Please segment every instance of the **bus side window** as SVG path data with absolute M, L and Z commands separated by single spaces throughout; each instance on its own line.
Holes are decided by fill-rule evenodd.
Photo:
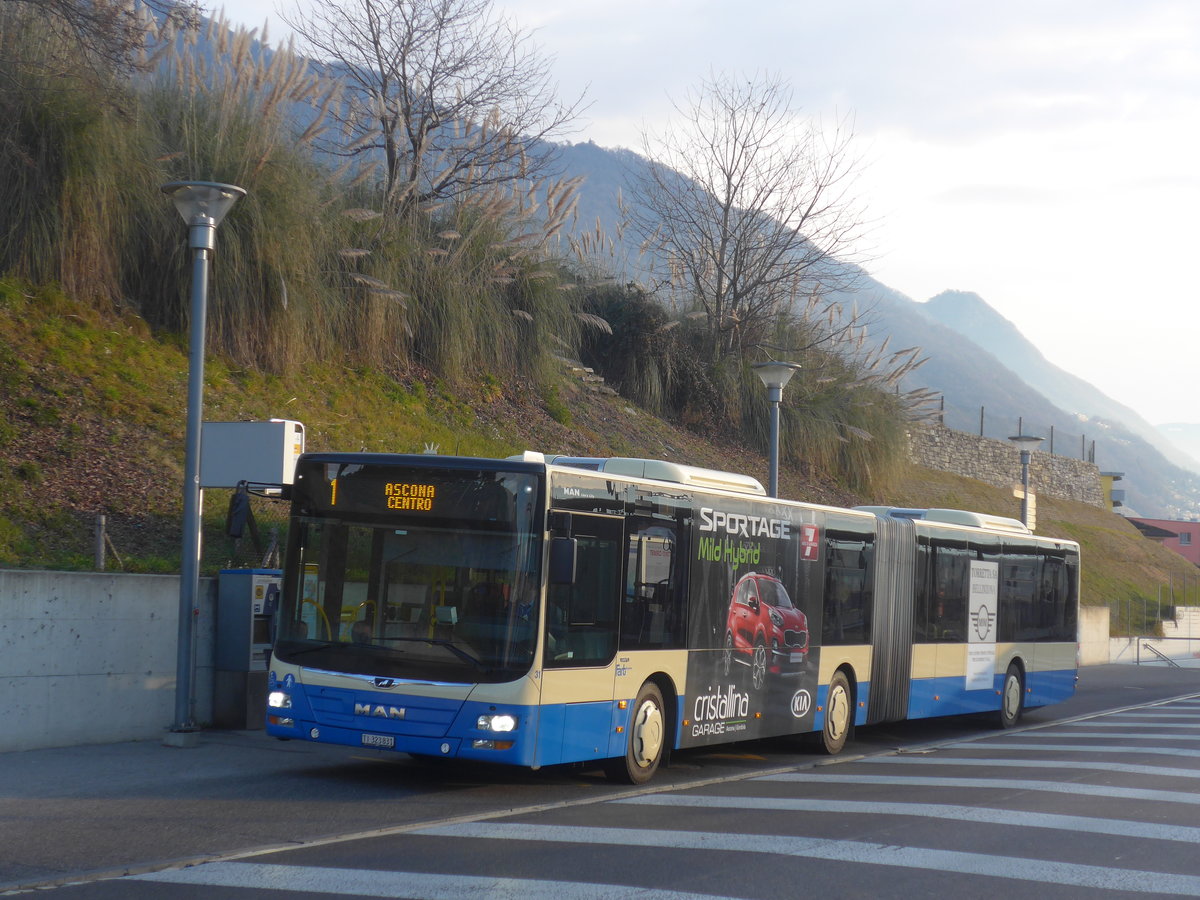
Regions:
M 931 606 L 929 628 L 929 639 L 938 642 L 962 642 L 966 640 L 967 589 L 969 566 L 967 548 L 941 545 L 936 547 L 934 553 Z
M 1076 641 L 1077 629 L 1075 617 L 1075 599 L 1072 587 L 1071 570 L 1066 558 L 1058 555 L 1043 554 L 1041 561 L 1042 568 L 1037 599 L 1037 611 L 1039 626 L 1044 640 L 1059 641 Z
M 678 582 L 677 564 L 678 556 L 674 527 L 651 520 L 630 523 L 626 560 L 624 592 L 620 616 L 620 646 L 622 650 L 675 648 L 682 646 L 684 616 Z
M 1012 547 L 1006 547 L 1001 566 L 998 635 L 1001 641 L 1034 641 L 1045 638 L 1037 605 L 1038 582 L 1040 578 L 1038 558 L 1032 554 L 1015 552 Z
M 619 593 L 618 580 L 620 570 L 620 524 L 616 523 L 614 535 L 611 520 L 590 523 L 584 516 L 576 516 L 577 562 L 576 581 L 570 585 L 551 585 L 548 595 L 544 665 L 549 668 L 596 666 L 607 665 L 613 658 L 616 648 Z M 580 527 L 601 532 L 591 535 L 580 533 Z
M 832 645 L 868 643 L 871 637 L 872 592 L 871 582 L 873 547 L 873 535 L 848 532 L 840 533 L 829 530 L 826 540 L 826 571 L 823 628 L 823 643 Z

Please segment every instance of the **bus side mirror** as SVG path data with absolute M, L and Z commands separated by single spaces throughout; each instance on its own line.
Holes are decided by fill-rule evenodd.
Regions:
M 238 484 L 234 493 L 230 498 L 227 514 L 225 532 L 227 536 L 237 539 L 242 537 L 245 527 L 249 523 L 253 534 L 257 531 L 253 518 L 247 487 L 247 482 L 243 481 Z
M 550 510 L 548 514 L 548 527 L 552 534 L 556 536 L 565 536 L 571 534 L 572 522 L 572 513 L 562 510 Z
M 549 567 L 549 580 L 552 585 L 571 585 L 575 583 L 576 577 L 577 553 L 577 540 L 573 538 L 555 537 L 551 539 Z

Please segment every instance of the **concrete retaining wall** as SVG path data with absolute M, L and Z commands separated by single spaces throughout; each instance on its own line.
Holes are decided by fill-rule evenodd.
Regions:
M 1022 475 L 1019 450 L 1010 442 L 957 431 L 938 425 L 914 427 L 909 434 L 909 450 L 912 461 L 925 467 L 973 478 L 998 487 L 1007 488 L 1020 484 Z M 1098 466 L 1075 458 L 1035 451 L 1031 454 L 1030 483 L 1033 493 L 1105 507 L 1105 502 Z
M 174 720 L 179 592 L 179 576 L 168 576 L 0 570 L 0 722 L 0 751 L 162 738 Z M 207 579 L 202 582 L 196 622 L 195 720 L 206 723 L 212 718 L 214 608 L 213 587 Z
M 1080 666 L 1109 664 L 1110 660 L 1110 610 L 1106 607 L 1080 607 L 1079 615 Z
M 1163 637 L 1159 638 L 1141 636 L 1112 638 L 1110 653 L 1112 662 L 1131 663 L 1145 665 L 1169 665 L 1167 658 L 1179 666 L 1200 667 L 1200 607 L 1175 607 L 1175 619 L 1164 620 L 1162 629 Z

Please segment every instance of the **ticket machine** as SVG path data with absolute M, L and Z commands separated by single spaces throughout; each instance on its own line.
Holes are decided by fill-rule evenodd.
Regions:
M 274 569 L 228 569 L 219 573 L 216 631 L 214 722 L 218 727 L 246 729 L 263 727 L 266 696 L 266 676 L 273 640 L 274 620 L 282 579 L 282 571 Z

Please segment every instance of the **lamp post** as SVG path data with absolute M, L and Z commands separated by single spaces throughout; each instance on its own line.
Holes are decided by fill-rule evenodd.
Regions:
M 779 410 L 783 389 L 794 375 L 801 367 L 800 363 L 770 361 L 751 364 L 768 390 L 768 400 L 771 406 L 770 421 L 769 495 L 773 497 L 778 496 L 779 440 Z
M 175 717 L 167 743 L 177 746 L 192 746 L 190 735 L 196 730 L 191 714 L 193 612 L 198 594 L 201 534 L 200 511 L 200 443 L 202 416 L 206 311 L 209 261 L 215 249 L 215 230 L 231 208 L 246 192 L 242 188 L 226 184 L 194 181 L 167 183 L 161 188 L 173 201 L 189 228 L 189 246 L 193 258 L 189 332 L 189 364 L 186 441 L 183 493 L 183 534 L 179 609 Z
M 1021 521 L 1027 528 L 1029 523 L 1029 477 L 1031 457 L 1031 453 L 1043 442 L 1044 438 L 1022 434 L 1008 437 L 1020 450 L 1020 457 L 1022 469 L 1022 490 Z

